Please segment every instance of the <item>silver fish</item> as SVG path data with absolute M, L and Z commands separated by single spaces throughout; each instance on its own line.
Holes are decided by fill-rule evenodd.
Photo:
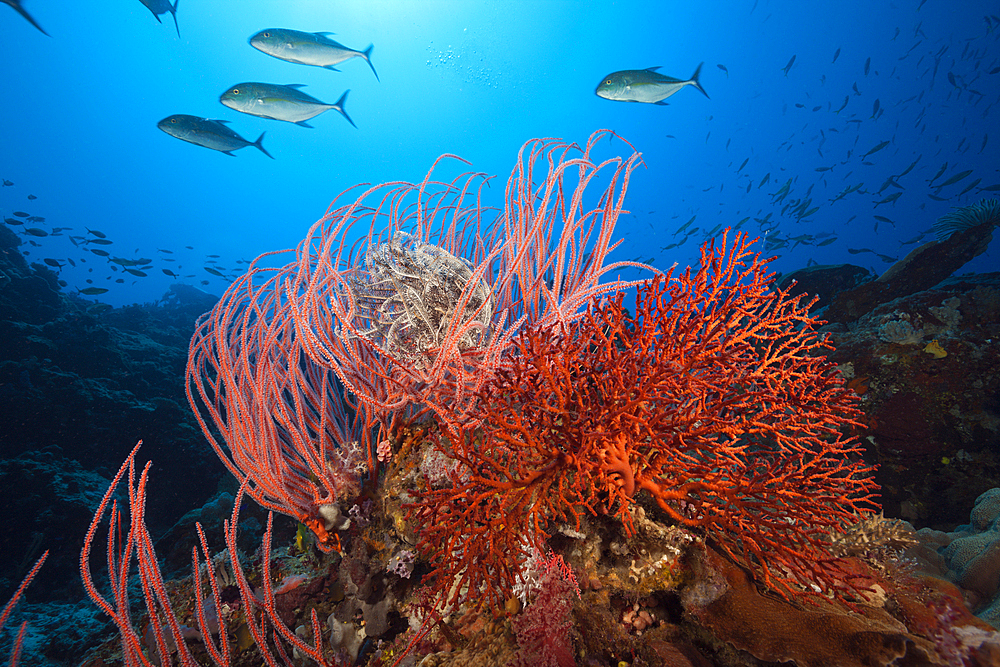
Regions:
M 159 16 L 168 12 L 172 14 L 175 25 L 175 29 L 179 38 L 179 27 L 176 14 L 179 0 L 175 0 L 172 6 L 168 0 L 140 0 L 140 2 L 150 10 L 158 22 L 162 22 Z
M 176 114 L 163 119 L 157 125 L 159 129 L 176 138 L 233 156 L 232 151 L 249 146 L 255 146 L 268 157 L 274 159 L 262 145 L 264 133 L 254 142 L 248 141 L 224 124 L 230 121 L 209 119 L 183 114 Z
M 10 6 L 11 7 L 36 28 L 41 32 L 47 36 L 50 36 L 44 30 L 22 6 L 20 0 L 0 0 L 0 1 Z
M 707 93 L 700 84 L 699 78 L 702 62 L 689 80 L 681 80 L 655 72 L 660 67 L 653 67 L 642 70 L 630 70 L 618 71 L 605 76 L 594 92 L 597 96 L 610 100 L 659 104 L 666 104 L 662 101 L 688 85 L 693 86 L 707 97 Z
M 336 71 L 335 65 L 355 57 L 363 58 L 369 65 L 378 80 L 379 78 L 370 58 L 373 44 L 363 51 L 353 50 L 326 36 L 334 33 L 324 32 L 311 33 L 288 29 L 274 28 L 258 32 L 249 39 L 250 45 L 266 54 L 289 62 L 320 67 Z
M 330 109 L 334 109 L 341 113 L 352 126 L 357 127 L 345 111 L 344 106 L 349 90 L 345 92 L 335 104 L 327 104 L 298 90 L 303 84 L 282 85 L 262 83 L 246 82 L 232 87 L 220 96 L 220 103 L 235 110 L 252 115 L 290 122 L 305 127 L 312 127 L 306 121 Z

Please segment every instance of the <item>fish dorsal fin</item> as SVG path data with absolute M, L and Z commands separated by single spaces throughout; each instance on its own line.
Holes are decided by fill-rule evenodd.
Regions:
M 655 67 L 651 67 L 645 68 L 645 71 L 654 72 L 662 67 L 663 66 L 653 66 Z
M 304 87 L 307 85 L 305 84 L 285 84 L 285 87 L 298 89 L 299 88 Z
M 335 35 L 337 33 L 332 32 L 324 31 L 320 32 L 317 32 L 311 33 L 317 36 L 324 37 L 331 35 Z
M 225 124 L 229 124 L 230 122 L 229 120 L 219 119 L 206 119 L 208 120 L 219 123 Z

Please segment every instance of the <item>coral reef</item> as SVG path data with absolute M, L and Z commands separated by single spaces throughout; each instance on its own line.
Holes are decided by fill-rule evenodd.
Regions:
M 177 379 L 183 367 L 194 320 L 216 299 L 192 287 L 172 291 L 162 303 L 113 308 L 66 292 L 55 273 L 48 266 L 27 263 L 20 251 L 22 241 L 5 226 L 0 227 L 0 374 L 0 502 L 7 510 L 0 531 L 0 588 L 9 596 L 41 552 L 50 551 L 45 564 L 14 613 L 20 620 L 7 626 L 0 638 L 0 654 L 5 655 L 22 619 L 29 619 L 20 664 L 45 665 L 78 665 L 84 653 L 102 641 L 108 623 L 83 596 L 79 582 L 78 551 L 92 512 L 124 454 L 124 445 L 142 433 L 151 434 L 146 450 L 158 458 L 157 479 L 172 479 L 171 492 L 151 498 L 146 516 L 150 529 L 160 534 L 190 507 L 200 505 L 216 491 L 225 469 L 205 446 Z
M 472 229 L 497 242 L 512 231 L 481 225 L 480 180 L 372 191 L 374 210 L 399 212 L 399 225 L 376 226 L 369 209 L 334 206 L 332 218 L 376 231 L 334 267 L 341 238 L 318 226 L 286 270 L 254 266 L 199 329 L 189 387 L 203 423 L 179 407 L 184 355 L 196 315 L 215 307 L 211 296 L 178 286 L 159 305 L 109 309 L 63 294 L 55 273 L 21 259 L 14 239 L 0 231 L 0 324 L 8 342 L 2 361 L 6 457 L 0 469 L 10 515 L 0 536 L 8 554 L 2 575 L 11 593 L 42 551 L 50 556 L 0 637 L 0 655 L 9 653 L 25 620 L 22 663 L 79 665 L 86 650 L 88 667 L 137 664 L 159 653 L 183 664 L 456 665 L 767 665 L 994 665 L 1000 653 L 996 624 L 1000 511 L 997 385 L 1000 284 L 996 276 L 961 277 L 897 298 L 880 290 L 822 333 L 799 294 L 819 292 L 832 309 L 865 279 L 864 271 L 834 266 L 778 290 L 744 239 L 706 249 L 702 266 L 646 285 L 633 316 L 618 296 L 602 304 L 600 274 L 612 265 L 576 241 L 543 234 L 560 219 L 560 167 L 536 184 L 528 174 L 536 158 L 589 155 L 588 175 L 606 168 L 622 187 L 636 162 L 599 162 L 586 150 L 551 143 L 528 145 L 507 191 L 521 231 L 554 243 L 555 253 L 505 257 L 474 249 Z M 379 411 L 350 392 L 322 346 L 346 331 L 366 388 L 398 409 Z M 88 585 L 112 620 L 91 608 L 40 600 L 71 597 L 76 548 L 93 507 L 100 506 L 88 541 Z M 312 326 L 330 313 L 317 304 L 331 296 L 356 304 L 351 325 Z M 622 207 L 620 187 L 582 217 L 614 219 Z M 120 468 L 123 443 L 141 432 L 156 436 Z M 343 271 L 342 290 L 292 277 Z M 199 427 L 219 445 L 233 478 L 202 443 Z M 885 516 L 868 511 L 875 480 L 883 486 Z M 910 260 L 915 284 L 932 279 L 919 265 L 934 253 Z M 606 254 L 616 243 L 603 222 L 594 227 Z M 509 283 L 498 283 L 489 261 L 513 267 Z M 512 321 L 498 319 L 502 303 L 519 303 Z M 201 506 L 178 520 L 162 508 Z M 496 342 L 498 363 L 481 365 Z M 434 219 L 442 235 L 416 224 Z M 464 391 L 447 419 L 439 413 Z
M 950 276 L 973 258 L 985 252 L 991 240 L 996 221 L 988 218 L 975 226 L 964 227 L 942 240 L 932 241 L 918 247 L 893 265 L 874 281 L 865 283 L 854 288 L 838 292 L 823 313 L 824 318 L 832 322 L 849 323 L 864 316 L 880 305 L 921 291 L 930 289 Z
M 1000 407 L 995 398 L 1000 390 L 1000 320 L 1000 275 L 984 274 L 972 277 L 953 278 L 931 289 L 882 304 L 849 326 L 829 325 L 836 349 L 830 357 L 851 375 L 847 383 L 861 396 L 868 426 L 866 444 L 881 465 L 876 476 L 882 488 L 882 504 L 887 515 L 943 530 L 963 522 L 976 497 L 999 483 L 1000 461 L 996 454 L 1000 445 Z
M 994 627 L 1000 629 L 1000 488 L 991 488 L 977 498 L 970 514 L 970 523 L 958 526 L 954 531 L 945 532 L 924 528 L 916 532 L 921 546 L 911 552 L 921 561 L 923 570 L 954 582 L 961 588 L 970 607 L 976 612 L 977 616 Z

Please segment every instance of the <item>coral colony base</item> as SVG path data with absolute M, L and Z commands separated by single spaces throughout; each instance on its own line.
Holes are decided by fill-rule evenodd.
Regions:
M 342 194 L 281 269 L 252 266 L 199 323 L 189 349 L 187 395 L 206 437 L 241 486 L 224 527 L 225 551 L 214 555 L 199 522 L 189 580 L 165 581 L 144 518 L 150 466 L 137 470 L 135 447 L 108 488 L 85 539 L 80 568 L 86 590 L 119 629 L 119 640 L 89 665 L 318 665 L 573 664 L 702 664 L 682 657 L 697 649 L 736 665 L 735 646 L 764 661 L 793 661 L 798 665 L 988 664 L 997 637 L 965 609 L 954 590 L 911 573 L 898 554 L 915 540 L 906 525 L 881 518 L 875 498 L 878 490 L 855 435 L 862 425 L 858 397 L 824 355 L 832 348 L 802 297 L 777 288 L 764 260 L 743 233 L 705 243 L 699 266 L 639 283 L 604 279 L 632 262 L 608 262 L 629 178 L 640 156 L 596 161 L 596 143 L 615 134 L 596 132 L 583 148 L 551 140 L 527 143 L 508 182 L 502 212 L 482 206 L 483 175 L 467 174 L 448 182 L 392 183 L 366 189 L 350 204 Z M 268 510 L 262 545 L 251 557 L 241 553 L 237 533 L 244 495 Z M 273 548 L 275 511 L 300 522 L 291 547 Z M 107 589 L 93 579 L 92 552 L 106 548 Z M 592 209 L 584 203 L 587 186 L 602 173 L 607 185 Z M 634 314 L 624 306 L 624 289 L 637 288 Z M 138 591 L 146 605 L 144 618 L 129 604 Z M 97 537 L 105 515 L 111 517 L 106 541 Z M 41 565 L 27 577 L 0 622 Z

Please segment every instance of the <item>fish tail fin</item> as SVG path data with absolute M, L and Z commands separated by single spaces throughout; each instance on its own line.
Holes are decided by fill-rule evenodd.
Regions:
M 177 20 L 177 7 L 179 3 L 179 0 L 175 0 L 172 6 L 168 7 L 171 13 L 175 24 L 175 28 L 178 38 L 180 38 L 179 30 L 179 26 Z
M 45 35 L 51 37 L 29 13 L 21 6 L 19 2 L 6 2 L 33 26 Z
M 701 69 L 704 63 L 702 62 L 697 67 L 689 82 L 692 85 L 698 90 L 703 93 L 706 97 L 710 99 L 707 93 L 701 85 L 699 80 Z
M 266 132 L 262 132 L 258 138 L 252 145 L 258 148 L 262 152 L 270 158 L 274 159 L 272 155 L 263 147 L 262 142 Z
M 343 94 L 338 100 L 332 107 L 340 112 L 351 125 L 357 129 L 357 126 L 347 113 L 344 107 L 348 93 L 351 91 L 347 89 Z
M 373 72 L 376 77 L 377 81 L 381 82 L 380 81 L 379 77 L 370 59 L 371 53 L 373 49 L 373 44 L 368 46 L 368 48 L 361 52 L 363 57 L 369 65 Z

